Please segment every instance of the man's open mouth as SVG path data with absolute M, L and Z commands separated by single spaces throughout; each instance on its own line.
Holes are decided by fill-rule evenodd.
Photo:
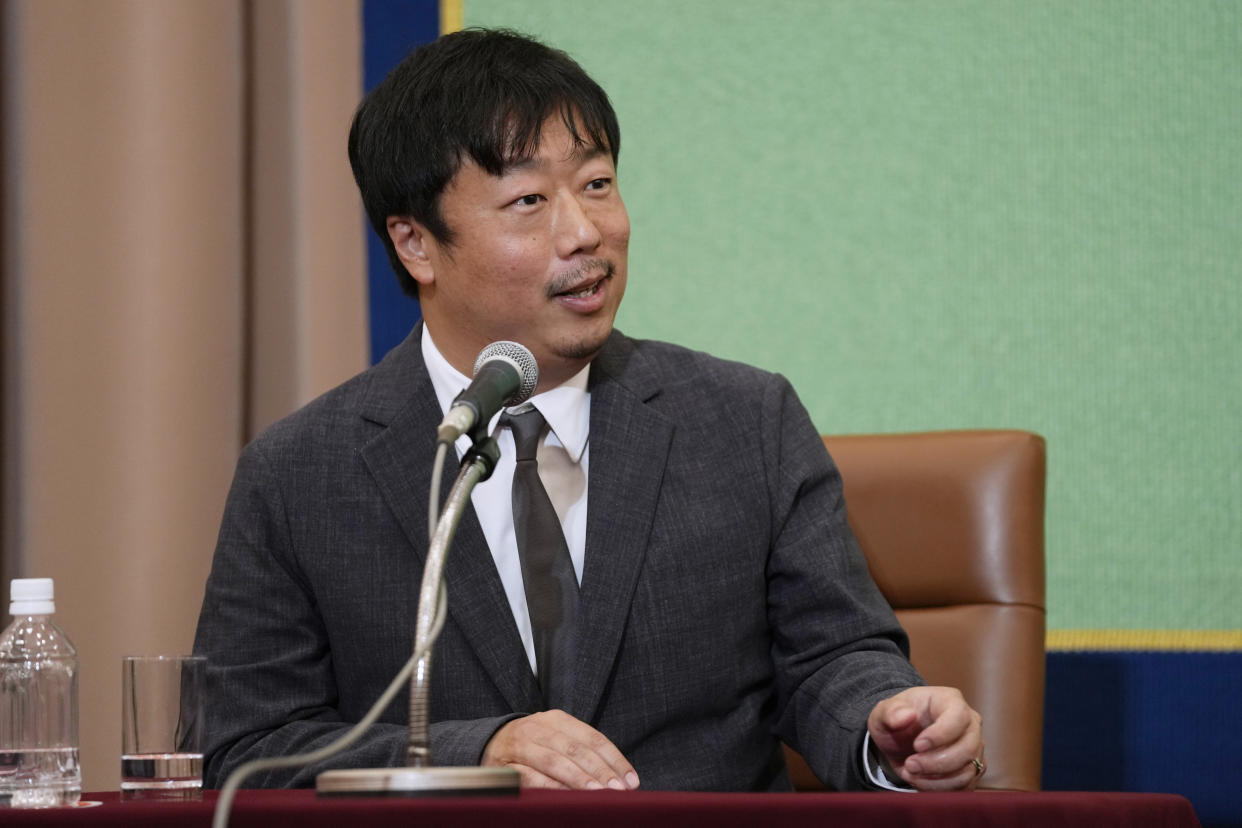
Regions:
M 590 297 L 599 291 L 606 280 L 612 277 L 615 271 L 615 267 L 611 262 L 604 260 L 597 260 L 587 264 L 587 272 L 603 270 L 601 274 L 586 281 L 582 281 L 583 272 L 579 271 L 565 276 L 551 286 L 549 292 L 552 297 L 562 297 L 578 299 Z
M 557 295 L 573 298 L 584 298 L 598 292 L 606 276 L 587 284 L 578 290 L 564 292 Z

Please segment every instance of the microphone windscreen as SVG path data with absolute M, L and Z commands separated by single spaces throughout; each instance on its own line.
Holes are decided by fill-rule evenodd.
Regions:
M 520 343 L 509 341 L 496 341 L 486 346 L 479 354 L 473 366 L 473 373 L 477 375 L 481 367 L 486 363 L 495 359 L 500 359 L 512 365 L 519 374 L 519 388 L 503 402 L 507 406 L 513 406 L 524 402 L 532 396 L 538 384 L 538 365 L 532 353 Z

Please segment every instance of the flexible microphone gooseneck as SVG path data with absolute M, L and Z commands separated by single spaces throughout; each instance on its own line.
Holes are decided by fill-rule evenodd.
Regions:
M 434 767 L 430 753 L 428 709 L 432 647 L 443 625 L 446 608 L 442 573 L 455 530 L 469 503 L 471 489 L 491 472 L 499 453 L 495 440 L 486 434 L 487 423 L 504 406 L 518 405 L 531 397 L 538 383 L 538 366 L 531 352 L 516 342 L 500 341 L 485 347 L 475 362 L 475 380 L 455 399 L 437 433 L 439 444 L 433 469 L 429 513 L 430 544 L 424 563 L 416 621 L 414 655 L 411 661 L 409 732 L 406 768 L 331 770 L 317 775 L 316 786 L 318 794 L 332 796 L 383 795 L 396 796 L 457 794 L 516 795 L 520 780 L 516 771 L 508 767 Z M 437 514 L 440 475 L 447 450 L 463 434 L 469 434 L 475 446 L 462 459 L 462 467 L 441 514 Z
M 328 759 L 357 741 L 387 707 L 406 680 L 410 678 L 410 710 L 407 767 L 398 768 L 330 770 L 317 775 L 316 785 L 319 795 L 342 796 L 517 795 L 520 776 L 510 767 L 433 767 L 430 754 L 428 700 L 431 649 L 443 625 L 447 608 L 443 584 L 443 568 L 452 539 L 474 486 L 489 475 L 499 453 L 494 440 L 486 434 L 486 426 L 502 406 L 515 406 L 531 398 L 538 383 L 538 366 L 530 351 L 516 342 L 497 341 L 483 348 L 475 362 L 473 382 L 456 398 L 438 429 L 438 445 L 432 476 L 428 526 L 431 539 L 424 566 L 417 613 L 414 654 L 361 721 L 333 743 L 303 754 L 248 761 L 234 770 L 223 785 L 213 816 L 213 828 L 226 828 L 234 795 L 246 777 L 263 770 L 303 766 Z M 469 434 L 475 446 L 463 457 L 461 470 L 447 501 L 442 516 L 439 512 L 440 476 L 447 451 L 462 434 Z

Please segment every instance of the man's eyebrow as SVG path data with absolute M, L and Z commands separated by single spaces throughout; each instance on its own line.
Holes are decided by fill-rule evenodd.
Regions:
M 577 145 L 567 158 L 579 162 L 586 162 L 607 154 L 603 148 L 593 145 L 584 144 Z M 516 159 L 505 164 L 504 173 L 536 169 L 544 164 L 535 154 L 520 159 Z

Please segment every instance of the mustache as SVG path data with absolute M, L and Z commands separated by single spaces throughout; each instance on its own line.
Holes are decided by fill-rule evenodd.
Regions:
M 614 263 L 608 259 L 598 258 L 586 259 L 581 265 L 556 276 L 547 288 L 547 296 L 551 298 L 574 288 L 589 280 L 593 273 L 602 272 L 601 278 L 608 278 L 614 276 L 616 268 Z

